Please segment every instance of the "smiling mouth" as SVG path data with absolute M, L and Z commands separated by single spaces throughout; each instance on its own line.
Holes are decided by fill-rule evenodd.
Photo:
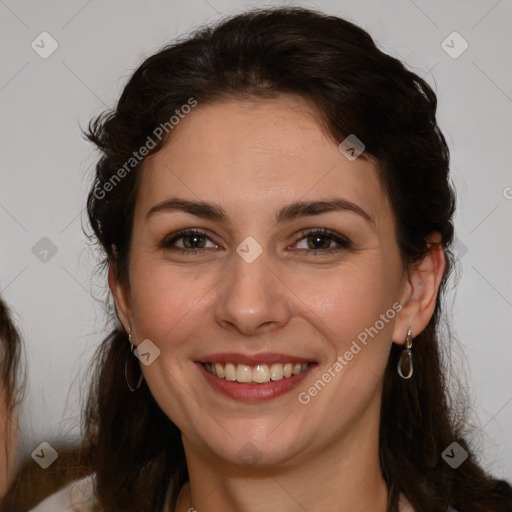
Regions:
M 242 364 L 226 363 L 208 363 L 202 363 L 207 371 L 218 378 L 233 382 L 246 383 L 263 384 L 273 381 L 277 381 L 295 376 L 304 372 L 310 365 L 310 363 L 275 363 L 270 365 L 266 364 L 259 364 L 252 366 Z

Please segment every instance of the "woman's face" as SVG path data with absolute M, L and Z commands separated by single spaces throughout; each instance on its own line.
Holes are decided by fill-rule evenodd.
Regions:
M 363 154 L 352 161 L 328 138 L 304 101 L 289 97 L 265 101 L 236 101 L 198 106 L 174 129 L 171 140 L 157 153 L 147 159 L 135 209 L 129 272 L 129 287 L 122 287 L 111 274 L 111 284 L 123 324 L 131 327 L 134 344 L 147 340 L 142 353 L 144 376 L 158 404 L 182 432 L 186 450 L 200 450 L 208 457 L 238 464 L 284 464 L 305 461 L 313 453 L 335 447 L 343 439 L 377 434 L 382 379 L 392 342 L 402 342 L 408 327 L 398 312 L 408 292 L 397 245 L 391 208 L 377 177 L 375 164 Z M 194 233 L 178 234 L 180 230 L 198 230 Z

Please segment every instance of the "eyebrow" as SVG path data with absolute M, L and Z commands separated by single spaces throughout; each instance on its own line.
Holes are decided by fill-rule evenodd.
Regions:
M 356 204 L 344 199 L 336 198 L 331 200 L 313 201 L 298 201 L 285 206 L 278 211 L 276 215 L 276 225 L 306 216 L 312 216 L 330 212 L 345 211 L 352 212 L 360 216 L 375 227 L 375 222 L 369 214 Z M 188 213 L 206 219 L 226 222 L 228 217 L 226 211 L 219 205 L 198 201 L 193 201 L 176 198 L 171 198 L 157 204 L 150 209 L 146 215 L 146 220 L 159 213 L 176 211 Z

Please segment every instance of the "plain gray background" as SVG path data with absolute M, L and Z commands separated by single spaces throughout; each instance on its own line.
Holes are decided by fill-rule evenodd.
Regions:
M 223 0 L 140 0 L 78 0 L 34 2 L 19 0 L 0 0 L 0 120 L 0 292 L 15 311 L 26 345 L 28 387 L 20 418 L 21 442 L 20 456 L 27 456 L 40 444 L 79 436 L 79 396 L 84 387 L 84 370 L 105 333 L 106 318 L 101 300 L 105 296 L 103 275 L 92 276 L 97 260 L 82 232 L 85 199 L 96 157 L 91 146 L 83 140 L 80 131 L 94 115 L 115 104 L 130 74 L 144 59 L 167 42 L 197 26 L 250 7 L 285 5 L 285 1 L 264 3 Z M 448 317 L 458 343 L 448 364 L 450 375 L 467 371 L 469 390 L 474 410 L 471 416 L 475 445 L 483 463 L 497 475 L 512 481 L 512 276 L 510 260 L 512 249 L 512 154 L 510 136 L 512 132 L 512 1 L 467 1 L 375 0 L 367 1 L 286 2 L 317 9 L 349 19 L 367 29 L 382 49 L 405 61 L 417 74 L 425 77 L 439 96 L 439 121 L 452 151 L 452 179 L 457 189 L 458 205 L 456 224 L 459 279 L 457 293 L 450 292 Z M 59 46 L 50 56 L 45 56 L 54 44 Z

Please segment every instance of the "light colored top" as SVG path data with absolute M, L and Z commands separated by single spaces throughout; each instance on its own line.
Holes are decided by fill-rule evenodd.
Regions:
M 65 487 L 48 497 L 36 506 L 31 512 L 92 512 L 92 505 L 95 501 L 94 494 L 94 475 L 89 475 L 80 480 L 73 481 Z
M 29 512 L 91 512 L 94 501 L 94 475 L 90 475 L 82 479 L 72 482 L 62 489 L 47 498 Z M 400 500 L 400 510 L 403 512 L 415 512 L 406 500 Z M 452 507 L 447 512 L 456 512 Z

